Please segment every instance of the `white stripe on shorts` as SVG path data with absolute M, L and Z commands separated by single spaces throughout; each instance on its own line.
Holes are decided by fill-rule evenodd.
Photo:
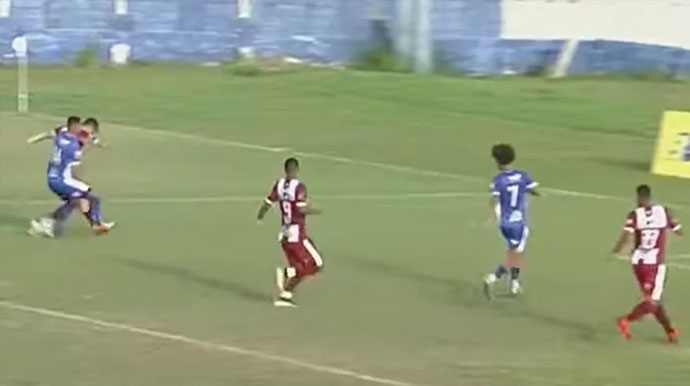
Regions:
M 666 278 L 667 268 L 665 264 L 659 264 L 654 284 L 654 288 L 650 298 L 655 301 L 660 301 L 664 288 Z
M 307 238 L 302 241 L 304 246 L 310 254 L 313 259 L 318 267 L 322 267 L 323 266 L 323 262 L 322 258 L 316 249 Z
M 90 188 L 89 185 L 81 181 L 77 180 L 73 178 L 65 178 L 63 181 L 65 185 L 69 186 L 78 190 L 82 192 L 88 192 Z
M 515 250 L 516 250 L 516 252 L 522 253 L 525 251 L 528 237 L 529 235 L 529 228 L 526 226 L 524 226 L 522 237 L 519 244 Z

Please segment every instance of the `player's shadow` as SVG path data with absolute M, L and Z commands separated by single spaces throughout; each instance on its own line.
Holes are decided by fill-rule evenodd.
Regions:
M 139 270 L 175 278 L 197 284 L 209 288 L 230 293 L 240 298 L 253 302 L 266 303 L 272 301 L 272 296 L 241 284 L 225 281 L 215 278 L 203 276 L 191 270 L 186 268 L 151 262 L 127 258 L 117 259 L 128 267 Z
M 509 311 L 505 310 L 503 313 L 511 317 L 524 317 L 546 325 L 550 325 L 554 327 L 572 332 L 574 336 L 584 341 L 591 342 L 595 342 L 599 340 L 601 329 L 595 325 L 583 322 L 576 321 L 561 317 L 538 312 L 525 307 L 520 307 L 518 308 L 514 308 Z
M 381 274 L 395 278 L 424 285 L 431 285 L 449 290 L 449 300 L 456 305 L 459 301 L 465 306 L 472 307 L 480 304 L 479 297 L 480 293 L 480 288 L 476 285 L 466 280 L 455 278 L 442 277 L 413 270 L 402 265 L 391 264 L 386 262 L 361 257 L 352 255 L 342 256 L 341 261 L 347 262 L 352 264 L 359 269 L 370 272 Z

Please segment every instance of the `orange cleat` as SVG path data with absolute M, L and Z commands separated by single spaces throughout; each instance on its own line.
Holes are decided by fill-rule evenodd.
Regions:
M 617 323 L 617 327 L 619 331 L 625 340 L 630 340 L 632 339 L 632 335 L 630 331 L 630 328 L 628 320 L 624 317 L 622 317 L 618 319 Z
M 677 330 L 672 328 L 667 334 L 668 340 L 671 343 L 678 343 L 678 336 L 679 334 Z
M 93 226 L 93 232 L 97 235 L 103 235 L 107 233 L 115 226 L 115 222 L 112 222 L 108 223 L 101 223 L 103 224 Z

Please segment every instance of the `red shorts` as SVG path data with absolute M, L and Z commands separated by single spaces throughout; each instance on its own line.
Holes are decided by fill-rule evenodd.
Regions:
M 656 265 L 644 264 L 633 264 L 633 270 L 644 297 L 656 301 L 661 300 L 666 280 L 667 267 L 663 264 Z
M 298 277 L 315 273 L 323 267 L 323 261 L 318 251 L 309 238 L 305 238 L 297 242 L 292 242 L 282 241 L 281 245 L 290 266 L 295 268 L 298 273 Z

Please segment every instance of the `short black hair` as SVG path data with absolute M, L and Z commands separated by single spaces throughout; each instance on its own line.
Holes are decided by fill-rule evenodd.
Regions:
M 637 186 L 636 190 L 638 197 L 647 198 L 651 198 L 651 189 L 650 185 L 642 184 Z
M 515 152 L 512 146 L 508 144 L 497 144 L 492 147 L 492 151 L 491 153 L 493 157 L 499 165 L 503 166 L 507 165 L 511 163 L 515 160 Z
M 67 119 L 67 126 L 69 127 L 75 124 L 77 124 L 81 122 L 81 118 L 78 116 L 69 116 Z
M 99 131 L 99 123 L 97 119 L 92 117 L 88 117 L 90 118 L 85 119 L 83 123 L 85 125 L 91 126 L 93 127 L 95 132 L 98 133 Z
M 290 167 L 299 167 L 299 162 L 296 158 L 293 157 L 287 158 L 284 163 L 284 170 L 287 172 Z

